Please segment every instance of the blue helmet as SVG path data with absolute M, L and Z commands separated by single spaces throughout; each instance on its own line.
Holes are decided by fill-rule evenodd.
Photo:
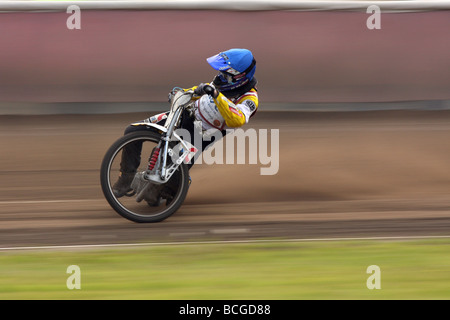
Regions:
M 213 81 L 220 91 L 226 91 L 236 89 L 245 85 L 253 79 L 256 69 L 256 62 L 251 51 L 246 49 L 230 49 L 208 58 L 207 61 L 214 69 L 219 71 L 218 80 Z

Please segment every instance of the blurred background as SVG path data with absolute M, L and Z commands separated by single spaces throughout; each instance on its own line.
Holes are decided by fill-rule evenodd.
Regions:
M 166 102 L 167 94 L 173 86 L 189 87 L 212 79 L 214 72 L 206 63 L 206 58 L 229 48 L 238 47 L 250 48 L 254 52 L 258 65 L 257 72 L 262 108 L 287 108 L 316 107 L 333 107 L 350 108 L 354 102 L 398 102 L 391 106 L 404 107 L 404 101 L 426 101 L 420 107 L 448 107 L 450 80 L 450 41 L 447 33 L 450 28 L 449 12 L 444 10 L 411 12 L 402 7 L 396 10 L 381 8 L 381 29 L 368 30 L 366 23 L 370 16 L 364 2 L 356 1 L 355 9 L 329 10 L 318 1 L 315 10 L 268 10 L 270 3 L 250 5 L 242 10 L 232 1 L 215 3 L 220 10 L 211 10 L 215 6 L 204 2 L 197 2 L 197 10 L 183 10 L 171 5 L 166 11 L 160 1 L 146 1 L 127 9 L 108 10 L 84 8 L 81 1 L 80 29 L 67 29 L 67 20 L 74 14 L 65 12 L 70 2 L 47 2 L 47 6 L 34 1 L 22 12 L 10 1 L 5 1 L 1 15 L 0 60 L 0 114 L 47 111 L 53 112 L 76 112 L 145 111 L 153 103 Z M 152 10 L 142 4 L 159 3 L 158 10 Z M 192 8 L 188 2 L 179 1 L 179 8 Z M 73 104 L 80 102 L 97 103 L 89 105 Z M 94 8 L 109 8 L 105 3 Z M 302 9 L 300 0 L 297 4 Z
M 368 29 L 367 20 L 373 15 L 365 11 L 374 1 L 216 1 L 0 1 L 0 252 L 0 298 L 57 298 L 215 298 L 274 299 L 323 298 L 448 298 L 450 285 L 448 238 L 450 227 L 450 144 L 450 1 L 379 1 L 381 29 Z M 129 124 L 168 109 L 167 95 L 174 86 L 189 87 L 212 80 L 215 73 L 205 59 L 221 51 L 240 47 L 252 50 L 257 62 L 259 110 L 247 127 L 279 130 L 279 168 L 277 175 L 261 176 L 260 165 L 195 165 L 191 171 L 192 182 L 185 203 L 173 216 L 161 223 L 148 225 L 132 223 L 116 214 L 104 199 L 99 182 L 99 168 L 105 152 Z M 262 245 L 247 244 L 242 248 L 218 246 L 164 246 L 148 249 L 105 251 L 73 251 L 64 246 L 91 246 L 108 244 L 196 242 L 194 241 L 263 240 Z M 367 246 L 367 241 L 319 243 L 267 244 L 265 239 L 322 239 L 383 237 L 417 239 L 422 236 L 429 239 L 419 243 L 386 241 Z M 74 294 L 65 287 L 67 265 L 80 264 L 83 276 L 83 290 Z M 376 295 L 365 287 L 367 266 L 375 264 L 382 268 L 383 289 Z M 75 13 L 65 11 L 72 3 L 80 6 L 80 29 L 68 29 L 67 23 Z M 61 251 L 46 255 L 41 246 L 60 246 Z M 41 249 L 2 254 L 18 247 Z
M 442 208 L 450 206 L 448 195 L 450 184 L 448 133 L 450 126 L 450 36 L 450 3 L 421 1 L 380 2 L 380 29 L 369 29 L 366 24 L 372 13 L 366 13 L 368 2 L 308 2 L 205 1 L 75 2 L 81 9 L 79 16 L 67 9 L 72 2 L 60 1 L 2 1 L 0 5 L 0 141 L 1 159 L 0 201 L 4 202 L 4 219 L 11 219 L 12 229 L 20 227 L 16 215 L 6 215 L 12 210 L 26 210 L 21 201 L 38 201 L 40 211 L 47 212 L 55 200 L 65 211 L 73 206 L 70 201 L 95 201 L 86 207 L 109 218 L 112 213 L 101 193 L 98 178 L 99 167 L 107 148 L 122 135 L 126 125 L 168 109 L 167 94 L 174 86 L 189 87 L 212 80 L 216 72 L 206 63 L 206 58 L 230 48 L 242 47 L 251 49 L 257 61 L 259 111 L 249 124 L 250 128 L 279 130 L 279 149 L 277 175 L 260 176 L 260 165 L 197 165 L 191 171 L 194 181 L 182 211 L 176 217 L 189 222 L 233 219 L 238 214 L 240 222 L 258 220 L 279 221 L 282 216 L 299 224 L 292 232 L 297 233 L 309 207 L 305 201 L 317 201 L 321 212 L 334 212 L 337 205 L 334 201 L 375 201 L 377 208 L 396 212 L 415 201 L 415 208 L 440 207 L 434 214 L 450 223 Z M 361 210 L 378 219 L 371 202 L 362 208 L 359 202 L 345 202 L 342 213 Z M 68 226 L 57 207 L 50 216 L 55 225 Z M 247 205 L 228 210 L 214 206 L 241 202 Z M 82 224 L 89 224 L 96 215 L 88 210 Z M 4 241 L 23 240 L 4 233 Z M 374 234 L 388 232 L 383 227 L 373 227 Z M 44 232 L 43 241 L 53 241 L 48 232 Z M 282 227 L 268 233 L 286 232 Z M 79 224 L 80 212 L 73 210 Z M 133 228 L 127 236 L 138 235 Z M 105 221 L 98 219 L 94 224 L 102 225 Z M 81 29 L 67 28 L 74 23 Z M 365 233 L 357 228 L 351 232 Z

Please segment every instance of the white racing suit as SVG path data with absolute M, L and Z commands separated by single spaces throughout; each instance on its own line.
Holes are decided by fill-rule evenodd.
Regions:
M 258 97 L 255 89 L 251 89 L 251 90 L 237 97 L 230 99 L 226 98 L 221 92 L 215 99 L 208 95 L 204 95 L 195 102 L 195 118 L 202 122 L 203 130 L 215 129 L 222 130 L 232 128 L 240 127 L 249 122 L 250 117 L 257 111 L 258 105 Z
M 195 134 L 194 121 L 196 120 L 201 122 L 203 132 L 214 130 L 220 130 L 224 136 L 226 129 L 238 128 L 249 122 L 250 117 L 254 115 L 258 107 L 258 97 L 256 89 L 252 89 L 239 96 L 229 99 L 221 93 L 215 99 L 208 95 L 203 95 L 195 101 L 194 118 L 191 118 L 188 112 L 183 113 L 181 128 L 188 130 L 193 135 Z M 135 143 L 125 147 L 122 154 L 121 173 L 135 173 L 140 163 L 142 143 Z M 167 117 L 167 113 L 163 113 L 132 124 L 126 128 L 125 134 L 141 130 L 156 130 L 152 127 L 148 126 L 149 123 L 157 123 L 163 126 Z M 199 151 L 194 159 L 187 164 L 190 169 L 201 152 L 215 141 L 207 141 L 203 140 Z M 193 90 L 197 87 L 194 87 L 186 90 Z

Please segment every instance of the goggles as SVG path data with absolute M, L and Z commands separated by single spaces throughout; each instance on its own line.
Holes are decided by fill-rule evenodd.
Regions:
M 218 75 L 221 81 L 224 83 L 232 84 L 234 82 L 233 79 L 233 75 L 230 74 L 226 72 L 222 71 L 220 71 Z

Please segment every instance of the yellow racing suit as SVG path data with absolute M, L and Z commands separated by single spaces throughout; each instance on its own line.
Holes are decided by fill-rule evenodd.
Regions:
M 206 130 L 214 128 L 221 130 L 228 128 L 235 128 L 240 127 L 249 122 L 250 117 L 257 111 L 258 105 L 258 97 L 256 88 L 253 88 L 248 91 L 236 97 L 229 99 L 223 94 L 219 93 L 217 97 L 213 98 L 208 95 L 204 95 L 198 98 L 195 103 L 195 119 L 201 121 L 203 129 Z M 196 86 L 187 90 L 195 90 Z

